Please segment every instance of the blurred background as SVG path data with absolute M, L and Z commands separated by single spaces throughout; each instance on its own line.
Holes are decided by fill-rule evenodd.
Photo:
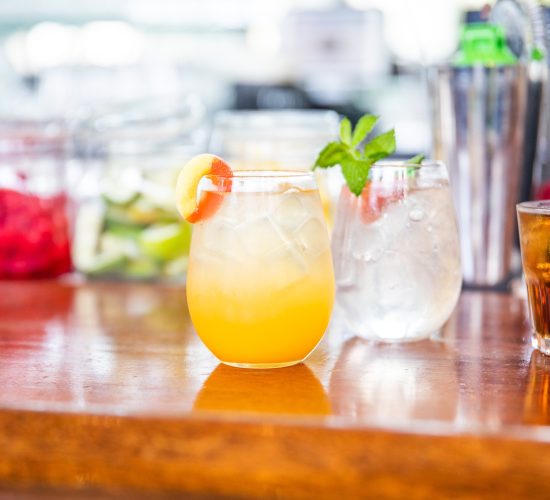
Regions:
M 448 59 L 457 47 L 461 23 L 483 20 L 488 16 L 489 6 L 476 0 L 274 0 L 266 3 L 249 0 L 154 0 L 80 0 L 72 2 L 61 0 L 14 2 L 3 0 L 0 4 L 0 86 L 3 98 L 0 103 L 2 114 L 48 117 L 67 117 L 97 108 L 152 98 L 169 98 L 196 94 L 205 107 L 207 123 L 219 109 L 325 108 L 337 110 L 353 118 L 367 111 L 378 113 L 397 130 L 399 151 L 405 153 L 430 149 L 428 102 L 422 79 L 422 67 Z
M 353 122 L 366 111 L 382 116 L 378 129 L 396 128 L 398 158 L 433 152 L 432 100 L 427 82 L 428 68 L 450 61 L 457 49 L 464 24 L 486 22 L 495 4 L 472 0 L 275 0 L 266 3 L 252 0 L 74 0 L 27 0 L 23 2 L 0 0 L 0 240 L 0 279 L 56 276 L 75 268 L 90 276 L 112 275 L 138 279 L 181 277 L 185 272 L 190 228 L 180 221 L 173 207 L 173 183 L 179 169 L 193 154 L 208 151 L 222 155 L 235 166 L 309 168 L 320 148 L 335 137 L 341 115 L 348 115 Z M 533 41 L 548 18 L 547 5 L 538 3 L 536 17 L 531 12 L 534 2 L 505 0 L 498 16 L 520 45 L 517 56 L 523 58 L 523 45 L 530 45 L 529 59 L 545 60 L 545 51 Z M 319 179 L 329 225 L 338 184 L 328 177 Z

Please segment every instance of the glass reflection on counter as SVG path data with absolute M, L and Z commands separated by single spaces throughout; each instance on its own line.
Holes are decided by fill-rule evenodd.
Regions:
M 383 422 L 407 421 L 413 419 L 434 419 L 450 421 L 455 418 L 458 402 L 458 385 L 454 352 L 441 342 L 426 341 L 403 344 L 376 343 L 353 337 L 346 342 L 332 372 L 329 384 L 329 396 L 335 414 L 358 419 L 368 418 Z
M 188 338 L 185 334 L 188 318 L 183 294 L 165 294 L 145 285 L 129 287 L 111 286 L 77 288 L 74 320 L 78 325 L 78 331 L 81 337 L 80 342 L 85 343 L 94 356 L 87 356 L 77 351 L 80 367 L 71 371 L 80 377 L 81 399 L 86 405 L 103 404 L 123 404 L 129 408 L 146 411 L 154 409 L 152 402 L 159 407 L 169 402 L 173 405 L 177 396 L 189 382 L 184 361 Z M 159 351 L 159 356 L 151 356 L 151 350 Z M 178 341 L 172 341 L 175 335 Z
M 328 415 L 332 413 L 330 401 L 322 385 L 311 370 L 304 364 L 300 364 L 275 370 L 244 370 L 228 366 L 220 363 L 204 383 L 194 402 L 194 410 L 218 411 L 300 415 Z
M 67 342 L 67 334 L 74 305 L 74 291 L 72 287 L 58 286 L 54 288 L 46 288 L 49 282 L 21 283 L 14 282 L 10 286 L 8 294 L 5 290 L 0 291 L 0 385 L 3 389 L 0 393 L 0 405 L 9 406 L 23 400 L 30 402 L 50 401 L 60 402 L 71 401 L 73 394 L 70 378 L 61 375 L 56 381 L 44 374 L 45 370 L 53 374 L 63 374 L 67 364 L 63 355 Z
M 495 431 L 506 425 L 513 425 L 523 422 L 523 407 L 516 402 L 523 400 L 527 385 L 531 348 L 526 341 L 518 345 L 518 338 L 523 338 L 526 333 L 526 325 L 521 309 L 524 305 L 510 297 L 507 307 L 500 312 L 499 305 L 503 299 L 501 295 L 485 293 L 471 293 L 463 296 L 463 307 L 452 327 L 457 343 L 458 352 L 471 353 L 467 357 L 463 356 L 456 362 L 460 381 L 460 401 L 457 422 L 463 426 L 481 425 Z M 510 378 L 514 380 L 513 385 L 506 382 Z M 499 314 L 494 313 L 499 309 Z
M 10 292 L 0 300 L 0 381 L 0 405 L 11 407 L 24 401 L 32 407 L 41 408 L 46 404 L 64 411 L 104 411 L 123 411 L 145 413 L 189 411 L 195 394 L 215 365 L 215 361 L 192 334 L 183 291 L 138 285 L 128 287 L 112 284 L 74 287 L 73 285 L 40 283 L 10 286 Z
M 546 356 L 540 352 L 535 350 L 532 353 L 529 365 L 528 383 L 524 403 L 524 410 L 523 419 L 524 423 L 536 425 L 550 425 L 550 357 Z

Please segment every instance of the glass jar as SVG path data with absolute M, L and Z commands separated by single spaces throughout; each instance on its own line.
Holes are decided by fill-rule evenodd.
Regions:
M 201 127 L 204 115 L 202 104 L 194 95 L 177 101 L 159 100 L 138 103 L 91 117 L 79 126 L 77 149 L 85 164 L 84 173 L 79 190 L 79 210 L 76 218 L 73 254 L 77 270 L 91 278 L 103 277 L 136 280 L 182 280 L 186 274 L 191 227 L 179 217 L 175 208 L 175 183 L 181 167 L 203 147 L 204 132 Z
M 0 279 L 20 279 L 53 278 L 71 270 L 69 210 L 70 202 L 66 187 L 66 129 L 61 122 L 48 121 L 44 122 L 9 120 L 0 123 Z
M 271 170 L 296 170 L 309 171 L 315 162 L 317 155 L 327 143 L 336 139 L 339 128 L 339 116 L 335 111 L 323 110 L 255 110 L 253 111 L 221 111 L 215 116 L 210 143 L 209 151 L 220 156 L 236 170 L 250 169 Z M 336 169 L 317 169 L 315 173 L 327 222 L 332 227 L 333 210 L 342 181 Z

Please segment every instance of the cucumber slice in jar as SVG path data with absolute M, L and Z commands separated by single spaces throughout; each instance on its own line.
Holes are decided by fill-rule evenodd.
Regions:
M 131 167 L 124 167 L 115 165 L 111 165 L 102 183 L 102 194 L 106 201 L 111 204 L 121 206 L 125 206 L 136 200 L 139 195 L 142 178 L 141 172 L 137 168 Z
M 108 187 L 110 188 L 104 189 L 102 194 L 106 201 L 111 204 L 119 206 L 127 206 L 138 198 L 140 192 L 132 190 L 126 190 L 123 188 L 112 186 Z
M 152 259 L 145 257 L 141 257 L 137 259 L 129 261 L 126 265 L 123 272 L 124 276 L 128 278 L 139 280 L 151 279 L 157 277 L 160 273 L 159 265 Z
M 161 209 L 155 205 L 147 198 L 140 196 L 138 199 L 127 207 L 127 215 L 133 223 L 145 225 L 150 224 L 154 224 L 160 221 L 171 222 L 176 220 L 176 215 L 172 213 L 167 213 L 165 210 Z
M 95 255 L 86 265 L 81 271 L 90 276 L 95 276 L 118 273 L 122 269 L 123 269 L 128 259 L 122 251 L 110 250 L 112 251 L 106 251 Z
M 142 184 L 142 196 L 149 204 L 158 209 L 172 215 L 177 216 L 174 199 L 175 199 L 175 187 L 171 185 L 166 185 L 144 180 Z
M 100 248 L 102 252 L 115 253 L 120 253 L 124 255 L 129 259 L 133 259 L 140 256 L 139 248 L 134 238 L 125 237 L 107 230 L 103 234 L 100 239 Z
M 79 209 L 76 217 L 74 237 L 72 251 L 75 268 L 83 271 L 93 263 L 99 246 L 99 242 L 105 218 L 105 206 L 100 202 L 83 203 Z
M 168 262 L 164 265 L 163 275 L 168 278 L 175 278 L 182 277 L 186 272 L 188 268 L 188 256 L 183 256 Z

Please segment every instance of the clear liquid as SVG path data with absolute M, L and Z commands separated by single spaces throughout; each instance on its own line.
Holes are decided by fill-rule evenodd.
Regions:
M 410 190 L 402 199 L 394 199 L 383 208 L 377 218 L 367 223 L 359 216 L 357 204 L 340 201 L 333 244 L 337 290 L 337 303 L 352 330 L 364 337 L 383 340 L 412 340 L 426 337 L 438 331 L 449 317 L 457 302 L 462 281 L 458 232 L 450 193 L 447 184 L 435 187 Z

